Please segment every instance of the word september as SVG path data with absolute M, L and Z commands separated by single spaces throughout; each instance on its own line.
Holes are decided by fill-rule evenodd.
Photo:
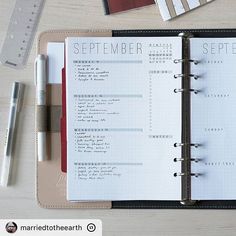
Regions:
M 143 53 L 142 44 L 140 43 L 74 43 L 74 53 L 77 54 L 132 54 L 141 54 Z
M 236 54 L 236 43 L 203 43 L 202 48 L 203 46 L 203 54 L 210 54 L 214 55 L 215 54 Z

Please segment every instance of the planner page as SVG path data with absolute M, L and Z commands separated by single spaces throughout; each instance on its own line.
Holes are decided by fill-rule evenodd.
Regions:
M 181 94 L 174 92 L 174 88 L 181 88 L 181 79 L 174 79 L 174 74 L 181 74 L 181 65 L 172 61 L 177 58 L 181 58 L 182 52 L 182 42 L 180 37 L 169 38 L 129 37 L 99 37 L 84 38 L 67 38 L 66 43 L 66 71 L 67 115 L 67 146 L 68 166 L 67 199 L 73 201 L 112 200 L 179 200 L 181 196 L 181 180 L 173 176 L 174 172 L 180 171 L 179 163 L 174 163 L 173 158 L 181 156 L 181 149 L 174 147 L 174 142 L 181 142 Z
M 192 88 L 199 90 L 199 94 L 192 94 L 191 106 L 192 106 L 191 116 L 192 123 L 191 127 L 192 137 L 192 143 L 200 143 L 200 147 L 192 149 L 192 156 L 201 159 L 198 163 L 192 162 L 192 172 L 200 174 L 198 178 L 192 177 L 192 198 L 198 200 L 228 200 L 236 199 L 236 104 L 236 38 L 192 38 L 190 43 L 191 45 L 191 58 L 200 61 L 197 65 L 192 64 L 192 73 L 200 76 L 198 80 L 192 80 Z

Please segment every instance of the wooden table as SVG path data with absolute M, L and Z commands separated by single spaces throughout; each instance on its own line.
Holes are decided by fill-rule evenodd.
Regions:
M 5 131 L 7 125 L 7 121 L 12 82 L 18 80 L 23 82 L 27 85 L 25 93 L 25 99 L 22 113 L 16 146 L 16 161 L 14 165 L 13 187 L 0 189 L 0 218 L 97 218 L 103 220 L 104 236 L 143 236 L 184 235 L 188 236 L 199 235 L 231 235 L 235 235 L 236 229 L 236 211 L 232 210 L 119 210 L 49 210 L 41 209 L 37 204 L 35 198 L 35 186 L 34 109 L 34 99 L 35 95 L 33 75 L 33 66 L 36 50 L 35 43 L 34 45 L 26 69 L 18 71 L 1 66 L 0 67 L 0 161 L 2 159 Z M 194 28 L 231 28 L 236 27 L 236 0 L 217 0 L 206 6 L 198 9 L 169 22 L 163 22 L 160 16 L 158 8 L 153 5 L 144 8 L 110 16 L 104 16 L 103 9 L 102 0 L 48 0 L 44 9 L 38 31 L 39 33 L 45 30 L 54 29 L 105 29 L 131 29 Z M 6 32 L 10 17 L 15 1 L 0 0 L 0 43 L 2 43 Z

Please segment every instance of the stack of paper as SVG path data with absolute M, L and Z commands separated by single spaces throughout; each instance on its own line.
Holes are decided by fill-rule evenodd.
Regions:
M 214 1 L 212 0 L 155 0 L 156 2 L 159 6 L 161 14 L 164 20 L 165 21 L 182 14 L 187 12 L 193 9 L 203 5 L 209 2 Z

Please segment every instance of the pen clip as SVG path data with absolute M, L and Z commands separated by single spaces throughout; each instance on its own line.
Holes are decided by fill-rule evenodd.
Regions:
M 6 129 L 5 140 L 5 145 L 4 143 L 5 147 L 5 155 L 8 156 L 9 154 L 10 140 L 10 136 L 9 132 L 10 134 L 9 128 Z
M 10 145 L 12 137 L 11 133 L 9 129 L 6 130 L 5 146 L 5 155 L 8 156 L 10 155 L 10 149 L 11 143 Z

